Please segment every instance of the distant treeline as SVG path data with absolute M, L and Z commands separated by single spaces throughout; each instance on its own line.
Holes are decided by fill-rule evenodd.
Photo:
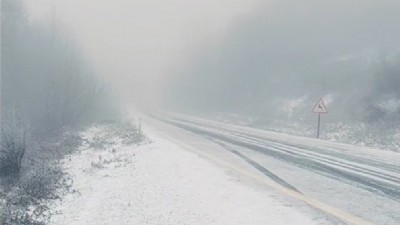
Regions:
M 267 69 L 261 68 L 257 71 L 246 70 L 251 64 L 239 66 L 233 61 L 231 66 L 210 64 L 202 64 L 201 68 L 181 76 L 181 82 L 174 90 L 174 97 L 177 105 L 185 109 L 189 108 L 193 110 L 225 112 L 257 116 L 271 117 L 271 119 L 288 119 L 284 111 L 288 106 L 291 110 L 290 119 L 301 120 L 310 116 L 310 112 L 315 103 L 322 96 L 328 103 L 331 114 L 329 118 L 334 121 L 356 121 L 369 123 L 400 120 L 400 54 L 396 56 L 377 56 L 370 65 L 361 65 L 357 62 L 343 62 L 307 71 L 299 71 L 299 73 L 271 72 Z
M 56 18 L 49 15 L 49 21 L 45 24 L 32 24 L 28 19 L 28 15 L 24 8 L 22 0 L 2 0 L 2 7 L 2 70 L 3 79 L 2 88 L 2 99 L 5 116 L 10 111 L 16 112 L 28 121 L 33 131 L 42 134 L 48 134 L 58 130 L 65 126 L 72 126 L 98 117 L 100 113 L 104 113 L 107 104 L 111 104 L 110 98 L 104 89 L 104 85 L 92 69 L 82 57 L 76 44 L 67 32 L 60 28 Z
M 181 71 L 180 82 L 171 88 L 172 98 L 178 106 L 200 110 L 221 111 L 273 118 L 302 120 L 306 118 L 314 119 L 310 114 L 311 108 L 320 97 L 325 97 L 331 112 L 329 119 L 337 121 L 362 121 L 370 123 L 400 118 L 400 51 L 397 41 L 400 37 L 398 20 L 392 19 L 398 17 L 399 2 L 389 1 L 382 2 L 369 1 L 362 5 L 346 3 L 346 10 L 336 1 L 322 3 L 316 7 L 317 1 L 291 1 L 290 7 L 283 1 L 277 1 L 276 5 L 261 9 L 255 14 L 245 18 L 240 18 L 219 43 L 213 43 L 213 47 L 201 49 L 191 63 Z M 379 6 L 386 7 L 384 11 L 372 10 Z M 290 112 L 287 116 L 282 110 Z

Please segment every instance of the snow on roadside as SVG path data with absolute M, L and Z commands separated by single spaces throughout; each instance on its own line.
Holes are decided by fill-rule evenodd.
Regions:
M 57 209 L 60 214 L 53 216 L 53 224 L 117 225 L 121 224 L 138 225 L 217 225 L 300 224 L 312 225 L 318 223 L 312 217 L 296 210 L 274 198 L 272 194 L 266 191 L 249 187 L 236 181 L 221 169 L 202 158 L 184 150 L 167 140 L 151 135 L 152 142 L 144 145 L 124 145 L 119 138 L 115 137 L 109 141 L 104 139 L 107 135 L 103 136 L 103 140 L 110 144 L 102 150 L 89 143 L 102 132 L 106 132 L 104 128 L 94 128 L 85 133 L 88 144 L 82 147 L 81 151 L 73 155 L 65 161 L 65 167 L 74 179 L 74 187 L 80 193 L 67 196 Z

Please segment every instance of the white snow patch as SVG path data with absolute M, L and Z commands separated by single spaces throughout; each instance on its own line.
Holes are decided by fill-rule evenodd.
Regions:
M 400 108 L 400 100 L 396 99 L 388 99 L 390 100 L 383 101 L 380 103 L 378 105 L 379 108 L 388 113 L 393 113 L 397 112 Z
M 326 105 L 327 106 L 334 102 L 334 98 L 333 94 L 328 94 L 323 97 L 324 102 Z
M 293 115 L 294 111 L 300 108 L 300 109 L 304 107 L 305 107 L 305 101 L 307 100 L 308 96 L 305 95 L 305 96 L 298 98 L 291 99 L 283 101 L 280 108 L 290 119 Z

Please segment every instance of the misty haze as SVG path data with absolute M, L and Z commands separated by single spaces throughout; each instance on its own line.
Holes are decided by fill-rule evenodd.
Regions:
M 396 225 L 400 223 L 400 2 L 391 0 L 302 0 L 111 0 L 0 0 L 0 225 L 288 225 Z

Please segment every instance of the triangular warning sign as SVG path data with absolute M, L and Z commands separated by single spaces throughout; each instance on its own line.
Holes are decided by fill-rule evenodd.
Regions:
M 317 102 L 317 103 L 314 108 L 312 112 L 315 113 L 328 113 L 328 110 L 325 103 L 324 102 L 322 98 Z

